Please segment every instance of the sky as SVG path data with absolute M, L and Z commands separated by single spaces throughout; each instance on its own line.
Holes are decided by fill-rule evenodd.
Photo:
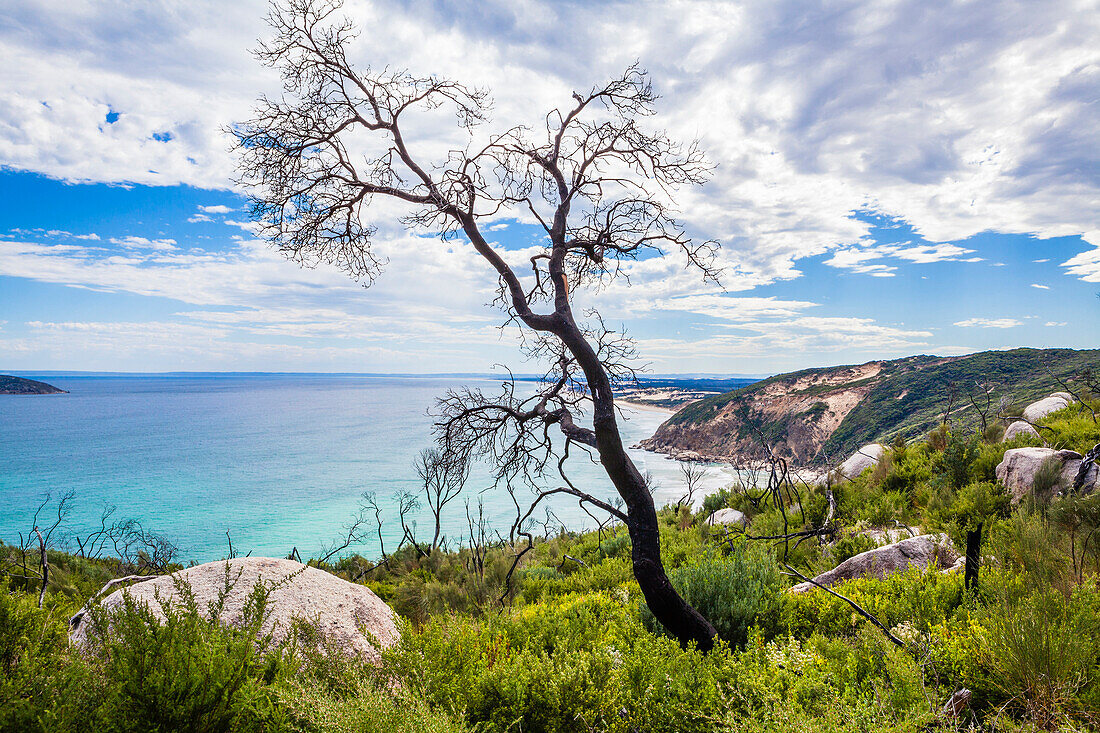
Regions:
M 493 91 L 490 131 L 541 123 L 545 113 L 639 61 L 662 96 L 648 124 L 680 140 L 698 139 L 715 167 L 709 183 L 678 195 L 679 218 L 694 237 L 721 241 L 722 288 L 705 283 L 671 253 L 632 264 L 630 282 L 575 296 L 575 308 L 594 307 L 637 340 L 640 359 L 654 373 L 768 374 L 800 368 L 920 354 L 952 355 L 1022 346 L 1096 348 L 1100 330 L 1100 1 L 956 1 L 551 2 L 496 0 L 473 3 L 348 0 L 343 10 L 361 29 L 349 53 L 354 64 L 445 76 Z M 537 372 L 519 361 L 516 332 L 491 305 L 496 278 L 465 242 L 404 230 L 386 206 L 373 212 L 378 252 L 389 260 L 385 273 L 368 289 L 327 268 L 301 269 L 257 239 L 234 168 L 225 126 L 248 119 L 260 94 L 279 95 L 280 79 L 249 53 L 267 33 L 265 2 L 29 0 L 4 9 L 0 24 L 0 371 L 153 371 L 484 372 L 497 363 Z M 539 233 L 521 216 L 501 215 L 488 226 L 502 253 L 528 248 Z M 428 114 L 413 127 L 420 150 L 435 151 L 455 136 L 454 118 Z

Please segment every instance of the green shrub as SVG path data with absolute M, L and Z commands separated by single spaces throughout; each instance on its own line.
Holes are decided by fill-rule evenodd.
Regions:
M 1092 413 L 1081 404 L 1075 402 L 1066 408 L 1045 417 L 1039 422 L 1052 430 L 1042 430 L 1041 432 L 1051 446 L 1060 449 L 1071 449 L 1083 454 L 1100 442 L 1100 424 L 1094 421 Z M 1100 404 L 1093 403 L 1093 407 L 1100 414 Z
M 64 615 L 54 608 L 38 609 L 35 595 L 0 588 L 0 731 L 30 731 L 39 729 L 37 721 L 43 710 L 49 707 L 65 661 L 63 651 L 67 643 L 67 628 Z
M 702 503 L 702 511 L 701 515 L 705 518 L 710 516 L 712 513 L 728 506 L 732 495 L 728 488 L 724 487 L 717 492 L 706 496 Z
M 856 533 L 844 536 L 830 548 L 829 564 L 833 567 L 858 554 L 878 547 L 878 543 L 866 535 Z
M 1028 718 L 1041 727 L 1049 728 L 1080 707 L 1079 694 L 1090 682 L 1100 655 L 1100 618 L 1084 603 L 1073 603 L 1062 594 L 1050 588 L 1040 588 L 1022 594 L 1003 598 L 999 608 L 994 606 L 988 624 L 989 652 L 995 679 L 1008 702 L 1022 707 Z
M 965 547 L 967 532 L 975 530 L 980 526 L 989 527 L 995 520 L 1007 517 L 1010 511 L 1011 499 L 1003 485 L 997 483 L 982 482 L 969 484 L 945 500 L 929 506 L 929 528 L 945 529 L 957 547 Z
M 850 598 L 891 628 L 903 622 L 910 623 L 918 632 L 925 633 L 934 625 L 954 616 L 963 600 L 962 574 L 942 574 L 934 570 L 922 572 L 915 568 L 882 579 L 864 578 L 837 584 L 836 590 Z M 798 594 L 783 593 L 781 597 L 779 629 L 798 638 L 808 638 L 816 632 L 826 636 L 851 636 L 870 623 L 843 600 L 823 591 L 814 590 Z
M 1059 538 L 1055 529 L 1043 515 L 1029 513 L 1025 508 L 1018 508 L 1005 520 L 994 525 L 990 540 L 990 553 L 1004 566 L 1029 576 L 1034 580 L 1045 585 L 1066 588 L 1073 583 L 1071 561 L 1059 546 Z
M 100 707 L 94 715 L 111 722 L 103 727 L 137 731 L 162 730 L 227 731 L 251 727 L 256 711 L 272 707 L 262 681 L 274 679 L 282 670 L 281 660 L 268 637 L 259 633 L 266 616 L 267 588 L 257 582 L 243 611 L 239 627 L 223 625 L 218 621 L 221 605 L 231 586 L 227 578 L 226 588 L 208 610 L 209 616 L 200 610 L 190 589 L 182 582 L 176 583 L 180 604 L 160 603 L 161 620 L 150 608 L 126 595 L 124 605 L 115 612 L 95 606 L 90 613 L 92 647 L 105 681 Z
M 732 646 L 743 647 L 747 640 L 749 629 L 754 626 L 761 626 L 770 632 L 774 630 L 782 583 L 777 564 L 767 551 L 755 545 L 741 544 L 726 558 L 711 551 L 697 558 L 695 562 L 670 572 L 670 580 L 682 597 L 714 625 L 720 637 Z M 647 608 L 642 614 L 648 627 L 656 631 L 662 629 Z
M 1056 491 L 1061 483 L 1062 475 L 1062 460 L 1056 456 L 1052 455 L 1041 463 L 1034 476 L 1031 489 L 1032 497 L 1038 501 L 1047 501 Z
M 979 456 L 980 450 L 980 442 L 978 436 L 965 439 L 954 433 L 948 433 L 947 441 L 939 458 L 938 467 L 942 480 L 949 486 L 956 489 L 960 488 L 967 484 L 970 478 L 971 466 Z
M 631 561 L 626 558 L 613 558 L 588 567 L 583 567 L 569 574 L 537 572 L 527 571 L 522 582 L 522 596 L 525 601 L 532 602 L 573 594 L 615 589 L 627 585 L 634 585 L 633 571 Z
M 288 680 L 274 689 L 287 730 L 344 733 L 459 733 L 468 730 L 463 724 L 442 710 L 433 710 L 423 700 L 402 689 L 388 689 L 372 684 L 362 675 L 350 675 L 348 690 L 335 693 L 327 686 L 310 677 Z

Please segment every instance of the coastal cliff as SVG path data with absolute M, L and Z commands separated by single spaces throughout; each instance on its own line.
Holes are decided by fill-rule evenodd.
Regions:
M 700 458 L 738 462 L 762 457 L 762 438 L 780 454 L 800 465 L 852 454 L 859 446 L 873 442 L 888 442 L 899 435 L 908 439 L 927 433 L 941 421 L 950 402 L 952 423 L 975 426 L 981 418 L 970 400 L 971 394 L 984 409 L 986 392 L 994 405 L 1003 397 L 1015 404 L 1024 404 L 1058 389 L 1058 382 L 1088 368 L 1100 372 L 1100 350 L 1026 349 L 991 351 L 956 357 L 918 356 L 853 365 L 810 369 L 774 376 L 751 385 L 686 405 L 660 426 L 654 435 L 640 444 L 647 449 L 682 458 Z
M 7 375 L 0 375 L 0 395 L 23 395 L 56 394 L 66 393 L 66 391 L 43 382 Z

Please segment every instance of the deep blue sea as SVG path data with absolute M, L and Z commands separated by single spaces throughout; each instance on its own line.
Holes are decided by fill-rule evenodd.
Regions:
M 116 517 L 136 517 L 147 528 L 164 533 L 181 549 L 181 560 L 209 561 L 227 555 L 227 529 L 239 554 L 283 556 L 296 545 L 305 557 L 335 537 L 356 512 L 363 492 L 373 491 L 387 510 L 389 541 L 399 536 L 393 499 L 400 491 L 420 488 L 411 463 L 420 449 L 432 446 L 430 407 L 446 389 L 464 384 L 492 389 L 499 381 L 464 378 L 308 375 L 236 375 L 212 374 L 93 376 L 19 373 L 70 391 L 64 395 L 0 396 L 0 539 L 11 543 L 31 529 L 31 515 L 47 494 L 76 493 L 69 526 L 79 531 L 96 524 L 104 505 L 117 506 Z M 465 492 L 474 504 L 480 493 L 492 525 L 506 533 L 515 509 L 504 490 L 494 486 L 486 466 L 473 470 Z M 657 479 L 657 505 L 682 494 L 678 463 L 660 455 L 633 450 L 634 460 Z M 662 411 L 630 408 L 621 428 L 628 446 L 649 436 L 668 415 Z M 595 495 L 610 496 L 614 493 L 599 467 L 578 454 L 570 475 Z M 453 538 L 467 531 L 466 511 L 460 499 L 447 507 L 444 531 Z M 555 504 L 555 514 L 571 528 L 591 526 L 593 521 L 571 501 Z M 706 483 L 713 488 L 731 479 L 724 469 L 712 467 Z M 376 554 L 377 544 L 370 542 L 352 548 L 367 555 Z M 418 523 L 422 536 L 431 535 L 426 513 Z

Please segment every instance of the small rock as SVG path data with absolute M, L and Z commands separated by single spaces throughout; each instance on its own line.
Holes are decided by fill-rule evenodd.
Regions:
M 923 569 L 931 565 L 941 569 L 953 566 L 959 556 L 945 534 L 929 534 L 902 540 L 894 544 L 866 551 L 846 560 L 836 567 L 815 577 L 814 582 L 823 586 L 828 586 L 851 579 L 867 577 L 883 578 L 912 566 Z M 812 583 L 804 582 L 787 589 L 794 594 L 807 592 L 817 587 Z
M 942 709 L 942 714 L 950 718 L 957 718 L 965 710 L 969 707 L 972 694 L 970 690 L 966 688 L 961 688 L 954 693 L 945 704 Z
M 371 661 L 378 660 L 378 651 L 362 630 L 370 634 L 385 648 L 399 639 L 393 611 L 367 587 L 351 583 L 324 571 L 291 560 L 251 557 L 203 564 L 115 591 L 101 602 L 109 611 L 123 606 L 125 594 L 145 605 L 160 619 L 164 616 L 158 597 L 171 606 L 178 606 L 180 600 L 173 578 L 183 579 L 189 586 L 199 609 L 204 612 L 224 588 L 227 570 L 232 584 L 219 619 L 222 623 L 235 624 L 241 621 L 246 601 L 258 581 L 273 587 L 268 598 L 269 615 L 260 632 L 271 633 L 277 643 L 285 638 L 295 619 L 318 622 L 321 633 L 350 653 Z M 71 641 L 78 646 L 86 646 L 92 621 L 90 615 L 83 615 L 70 631 Z
M 1021 420 L 1017 420 L 1010 424 L 1005 431 L 1002 440 L 1004 442 L 1008 442 L 1021 435 L 1027 435 L 1036 437 L 1040 437 L 1038 431 L 1029 423 Z
M 965 556 L 959 556 L 957 560 L 950 566 L 941 571 L 942 574 L 949 574 L 965 570 L 966 559 Z

